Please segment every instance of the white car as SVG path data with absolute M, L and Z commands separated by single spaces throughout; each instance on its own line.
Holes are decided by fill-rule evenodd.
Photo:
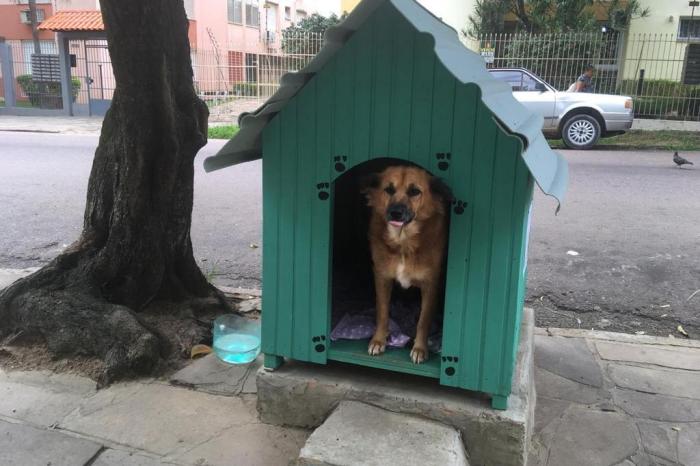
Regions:
M 515 98 L 530 110 L 541 115 L 544 119 L 543 133 L 550 138 L 562 138 L 566 146 L 572 149 L 591 149 L 601 137 L 606 137 L 624 133 L 631 128 L 633 120 L 633 106 L 632 97 L 590 93 L 558 91 L 553 87 L 527 70 L 520 68 L 493 68 L 488 70 L 494 78 L 505 82 L 511 86 Z

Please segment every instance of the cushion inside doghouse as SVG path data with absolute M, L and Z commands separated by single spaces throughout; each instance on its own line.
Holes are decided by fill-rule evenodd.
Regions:
M 359 303 L 355 300 L 349 299 L 344 300 L 341 294 L 337 299 L 336 304 L 333 309 L 331 340 L 335 341 L 344 339 L 351 340 L 371 339 L 376 329 L 375 319 L 376 313 L 374 303 Z M 420 303 L 419 299 L 393 298 L 390 308 L 390 334 L 387 341 L 387 347 L 403 348 L 407 346 L 414 336 L 420 312 Z M 428 344 L 429 350 L 436 353 L 440 352 L 442 335 L 440 318 L 436 318 L 432 323 Z M 400 293 L 397 289 L 394 294 Z M 419 293 L 407 293 L 413 295 Z

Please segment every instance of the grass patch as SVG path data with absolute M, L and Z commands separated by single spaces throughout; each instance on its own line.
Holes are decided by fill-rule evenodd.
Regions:
M 233 137 L 238 131 L 239 127 L 235 125 L 225 125 L 221 126 L 210 126 L 208 129 L 208 139 L 229 139 Z
M 595 148 L 601 150 L 609 149 L 632 150 L 658 150 L 681 151 L 695 151 L 700 150 L 700 132 L 690 131 L 658 130 L 660 131 L 633 130 L 621 135 L 609 138 L 600 139 Z M 549 140 L 551 148 L 562 149 L 566 148 L 561 140 Z

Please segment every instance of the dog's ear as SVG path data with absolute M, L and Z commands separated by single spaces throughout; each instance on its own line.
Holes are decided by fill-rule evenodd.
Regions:
M 433 176 L 430 181 L 430 189 L 433 194 L 438 196 L 447 202 L 452 202 L 454 198 L 453 194 L 450 188 L 441 178 Z
M 360 180 L 360 193 L 367 195 L 374 189 L 378 188 L 380 184 L 380 178 L 377 173 L 374 173 L 363 176 Z

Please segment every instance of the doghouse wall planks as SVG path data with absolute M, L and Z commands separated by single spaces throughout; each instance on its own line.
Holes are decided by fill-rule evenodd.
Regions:
M 482 101 L 478 85 L 461 83 L 435 58 L 433 36 L 418 33 L 388 2 L 379 8 L 266 126 L 263 133 L 263 203 L 264 207 L 263 294 L 264 305 L 262 350 L 267 354 L 320 363 L 326 363 L 330 330 L 333 193 L 333 181 L 349 169 L 373 158 L 390 157 L 410 161 L 445 179 L 455 193 L 449 241 L 443 346 L 440 375 L 440 383 L 505 396 L 509 395 L 524 293 L 527 217 L 534 183 L 520 155 L 524 149 L 521 138 L 506 133 Z

